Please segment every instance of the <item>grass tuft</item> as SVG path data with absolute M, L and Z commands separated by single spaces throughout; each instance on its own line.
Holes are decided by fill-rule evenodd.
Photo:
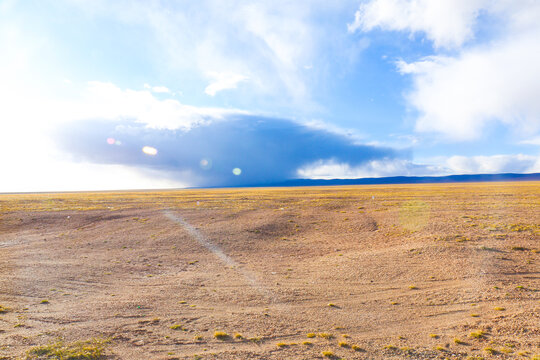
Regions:
M 479 339 L 479 338 L 483 338 L 485 334 L 483 331 L 479 330 L 480 331 L 472 332 L 469 334 L 469 337 Z
M 323 351 L 322 354 L 325 357 L 330 358 L 334 358 L 336 357 L 334 353 L 332 351 L 328 350 L 327 351 Z
M 27 353 L 26 360 L 37 359 L 85 360 L 95 360 L 104 358 L 105 345 L 109 342 L 109 340 L 99 339 L 93 339 L 86 341 L 82 341 L 66 344 L 62 341 L 58 341 L 47 345 L 37 346 L 30 349 Z
M 225 332 L 221 331 L 215 331 L 214 334 L 214 338 L 215 338 L 219 340 L 225 341 L 225 340 L 229 339 L 229 335 Z
M 316 336 L 316 334 L 314 333 L 309 333 L 305 336 L 307 336 L 307 338 L 315 338 Z

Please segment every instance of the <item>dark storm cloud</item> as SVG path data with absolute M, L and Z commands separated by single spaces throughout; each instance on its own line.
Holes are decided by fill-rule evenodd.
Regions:
M 398 156 L 394 150 L 386 148 L 354 144 L 350 138 L 331 132 L 302 125 L 288 120 L 249 116 L 236 116 L 225 120 L 215 121 L 207 125 L 196 127 L 188 131 L 179 130 L 153 129 L 132 121 L 123 121 L 115 122 L 99 120 L 90 120 L 74 123 L 60 131 L 57 137 L 59 145 L 77 160 L 103 164 L 117 164 L 161 170 L 164 176 L 188 183 L 195 186 L 211 186 L 262 185 L 296 178 L 297 169 L 318 160 L 333 160 L 355 166 L 371 160 L 385 158 L 394 158 Z M 156 156 L 150 156 L 141 152 L 142 146 L 151 146 L 159 150 Z M 108 144 L 107 138 L 118 140 L 122 144 Z M 239 176 L 233 174 L 234 167 L 242 170 Z

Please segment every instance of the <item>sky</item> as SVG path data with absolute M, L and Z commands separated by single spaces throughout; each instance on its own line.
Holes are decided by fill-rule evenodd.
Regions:
M 492 173 L 540 173 L 540 1 L 530 0 L 488 0 L 236 1 L 35 0 L 0 0 L 0 158 L 2 165 L 0 192 L 142 189 L 211 186 L 265 185 L 297 178 L 316 179 Z

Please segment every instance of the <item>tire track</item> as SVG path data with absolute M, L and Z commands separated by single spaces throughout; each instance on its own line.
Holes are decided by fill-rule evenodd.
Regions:
M 232 268 L 243 277 L 244 280 L 253 288 L 266 298 L 272 303 L 276 303 L 279 302 L 278 296 L 259 281 L 254 274 L 244 269 L 232 258 L 228 255 L 217 245 L 213 243 L 205 236 L 185 220 L 185 219 L 169 210 L 163 212 L 167 218 L 179 225 L 185 230 L 202 246 L 210 251 L 226 265 Z

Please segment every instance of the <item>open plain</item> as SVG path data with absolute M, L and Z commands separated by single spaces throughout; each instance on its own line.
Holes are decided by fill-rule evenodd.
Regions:
M 540 183 L 534 182 L 237 189 L 0 195 L 0 359 L 174 359 L 538 359 L 540 355 Z

